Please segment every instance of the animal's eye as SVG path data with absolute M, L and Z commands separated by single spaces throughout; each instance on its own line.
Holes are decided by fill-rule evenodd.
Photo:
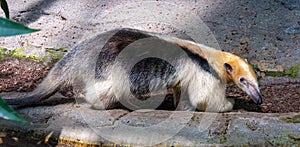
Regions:
M 241 83 L 245 84 L 246 83 L 246 79 L 242 77 L 241 76 L 240 81 Z

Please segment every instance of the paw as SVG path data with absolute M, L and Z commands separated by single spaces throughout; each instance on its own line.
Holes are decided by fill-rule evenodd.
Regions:
M 226 104 L 225 102 L 222 112 L 228 112 L 233 110 L 233 105 L 234 107 L 235 100 L 231 98 L 227 98 L 228 101 L 227 102 Z
M 180 101 L 178 105 L 177 106 L 176 111 L 195 111 L 196 110 L 194 106 L 191 105 L 189 101 Z
M 108 107 L 103 103 L 100 102 L 92 104 L 92 109 L 100 110 L 104 110 Z

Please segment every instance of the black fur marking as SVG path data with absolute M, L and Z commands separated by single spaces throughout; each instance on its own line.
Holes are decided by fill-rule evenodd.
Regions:
M 130 82 L 130 90 L 136 97 L 140 98 L 142 94 L 146 94 L 150 92 L 150 90 L 158 90 L 161 88 L 172 88 L 170 84 L 175 84 L 177 83 L 172 83 L 176 77 L 176 72 L 175 67 L 177 67 L 179 63 L 178 61 L 182 56 L 175 53 L 173 61 L 175 61 L 172 65 L 166 61 L 159 58 L 149 57 L 141 60 L 132 67 L 132 69 L 127 69 L 127 59 L 121 63 L 122 67 L 127 70 Z M 117 57 L 122 50 L 139 39 L 154 37 L 139 30 L 125 29 L 119 31 L 109 39 L 102 49 L 98 57 L 96 65 L 95 74 L 96 78 L 101 79 L 106 79 L 109 73 L 109 67 L 113 65 L 116 61 Z M 199 55 L 190 51 L 189 49 L 178 46 L 189 56 L 188 57 L 201 68 L 205 71 L 219 78 L 215 71 L 211 67 L 206 59 Z M 162 50 L 173 46 L 169 46 L 164 43 L 176 46 L 178 44 L 167 42 L 162 39 L 157 38 L 157 44 L 162 44 Z M 152 83 L 157 85 L 153 88 L 158 88 L 158 89 L 150 89 L 150 83 L 152 80 L 159 81 L 158 83 Z M 134 45 L 134 48 L 139 48 L 139 45 Z M 140 45 L 145 46 L 144 43 Z M 130 56 L 127 57 L 130 58 Z
M 209 64 L 207 60 L 204 58 L 190 51 L 186 48 L 182 48 L 186 53 L 192 60 L 194 62 L 198 65 L 204 70 L 207 72 L 212 73 L 211 69 L 212 71 L 212 69 Z
M 154 87 L 158 89 L 151 89 L 153 90 L 157 90 L 163 88 L 164 85 L 165 87 L 164 88 L 168 88 L 168 83 L 172 81 L 172 79 L 174 76 L 176 71 L 174 67 L 171 64 L 164 60 L 158 58 L 150 57 L 152 58 L 147 58 L 140 61 L 134 65 L 129 74 L 129 78 L 131 83 L 130 88 L 131 92 L 138 97 L 140 97 L 140 95 L 146 94 L 150 92 L 150 85 L 151 80 L 155 80 L 156 81 L 151 84 L 157 85 Z
M 151 36 L 135 30 L 131 29 L 124 29 L 119 31 L 109 39 L 102 49 L 98 56 L 96 66 L 95 77 L 99 79 L 100 78 L 106 78 L 108 75 L 108 71 L 107 71 L 109 66 L 113 65 L 116 58 L 121 51 L 127 46 L 137 40 L 145 38 L 151 37 Z

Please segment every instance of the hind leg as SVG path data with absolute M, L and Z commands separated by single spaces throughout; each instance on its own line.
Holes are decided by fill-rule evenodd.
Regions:
M 98 82 L 94 82 L 86 85 L 86 93 L 85 98 L 87 102 L 91 104 L 94 109 L 97 109 L 102 110 L 106 109 L 111 105 L 115 103 L 116 101 L 115 97 L 112 91 L 112 87 L 109 81 L 102 81 Z

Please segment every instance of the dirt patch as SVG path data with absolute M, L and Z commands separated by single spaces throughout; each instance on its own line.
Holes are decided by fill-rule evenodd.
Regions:
M 24 59 L 20 60 L 16 59 L 7 59 L 7 61 L 1 61 L 0 64 L 0 91 L 3 92 L 9 92 L 13 91 L 24 92 L 32 91 L 37 85 L 39 83 L 43 80 L 43 77 L 45 77 L 52 66 L 47 66 L 40 64 L 36 62 L 31 62 L 28 60 Z
M 236 103 L 234 107 L 234 111 L 249 111 L 253 112 L 274 113 L 300 112 L 300 84 L 288 84 L 273 85 L 261 85 L 261 92 L 263 96 L 264 101 L 262 105 L 258 106 L 251 100 L 247 94 L 232 84 L 228 86 L 226 94 L 228 97 L 232 97 L 236 99 Z M 0 92 L 9 92 L 13 91 L 22 92 L 28 92 L 33 90 L 42 80 L 47 74 L 50 69 L 51 69 L 52 65 L 46 66 L 36 62 L 32 62 L 27 60 L 22 60 L 11 59 L 4 61 L 0 62 Z M 64 95 L 70 97 L 72 96 L 71 88 L 65 88 L 60 92 Z M 169 105 L 173 103 L 166 100 L 158 109 L 166 109 L 165 105 Z M 166 99 L 171 99 L 169 94 Z M 173 109 L 171 106 L 167 109 Z
M 251 111 L 255 112 L 272 113 L 281 113 L 296 112 L 300 112 L 300 85 L 291 85 L 285 84 L 283 85 L 265 85 L 261 86 L 261 92 L 263 96 L 263 100 L 264 100 L 262 105 L 258 106 L 252 101 L 251 101 L 249 95 L 248 97 L 246 93 L 239 89 L 235 86 L 230 86 L 227 91 L 227 96 L 233 96 L 236 98 L 236 102 L 234 107 L 235 111 Z

